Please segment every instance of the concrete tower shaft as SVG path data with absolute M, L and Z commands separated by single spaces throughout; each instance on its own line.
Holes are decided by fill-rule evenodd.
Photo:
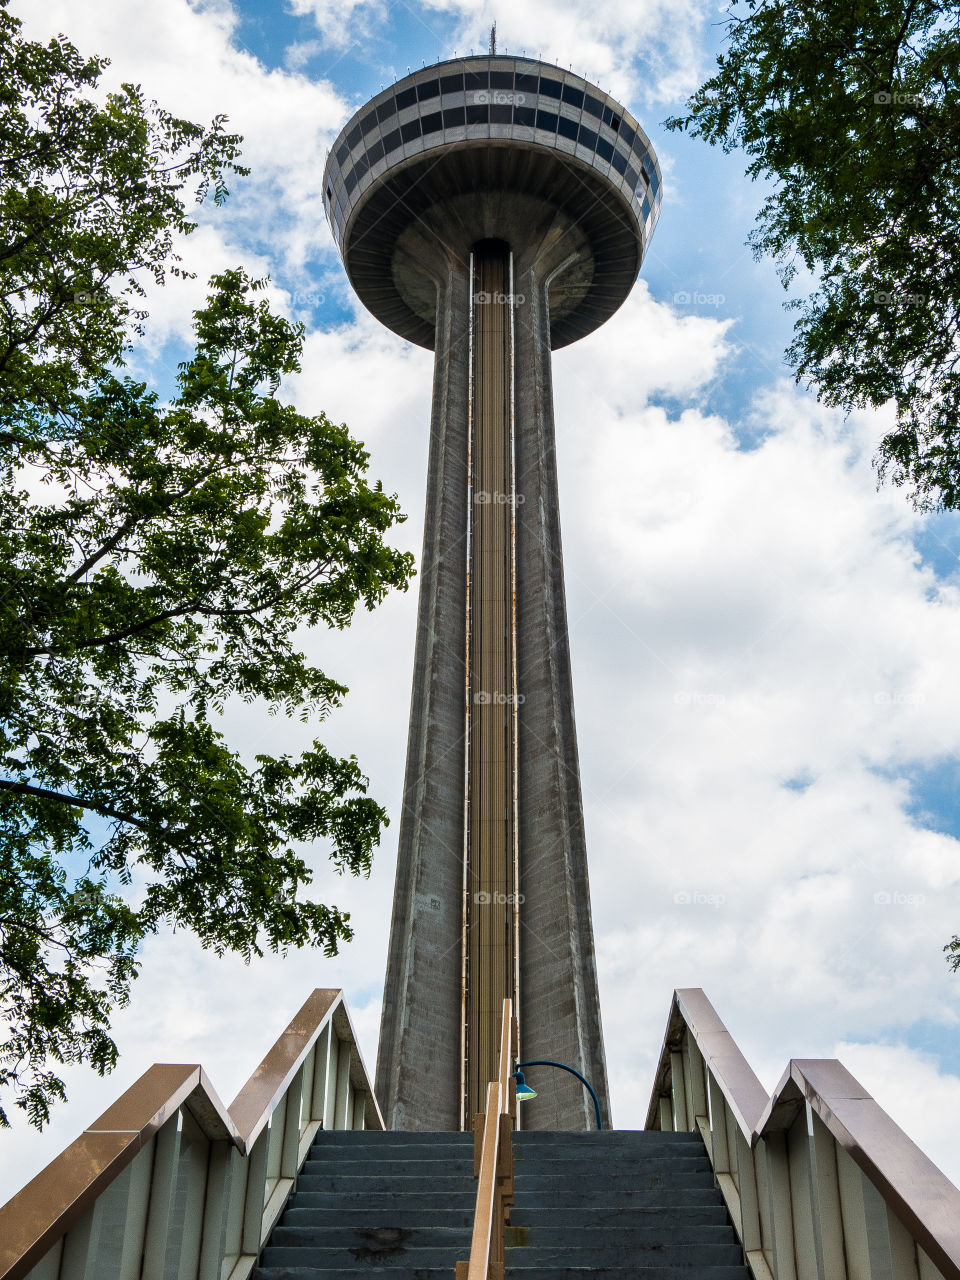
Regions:
M 494 1039 L 504 995 L 519 1005 L 522 1058 L 557 1058 L 589 1077 L 609 1118 L 588 886 L 562 571 L 551 384 L 551 349 L 589 333 L 617 309 L 635 280 L 659 207 L 659 171 L 647 140 L 632 117 L 599 90 L 555 67 L 493 56 L 441 64 L 400 82 L 361 110 L 334 145 L 323 180 L 327 207 L 349 277 L 364 303 L 395 332 L 436 352 L 426 515 L 411 720 L 378 1072 L 379 1100 L 392 1127 L 438 1129 L 467 1126 L 495 1069 Z M 525 1127 L 590 1128 L 592 1106 L 576 1080 L 559 1072 L 544 1096 L 524 1107 Z

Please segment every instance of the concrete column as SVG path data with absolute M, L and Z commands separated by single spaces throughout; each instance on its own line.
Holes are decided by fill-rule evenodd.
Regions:
M 395 891 L 377 1070 L 377 1094 L 388 1129 L 453 1130 L 460 1128 L 461 982 L 464 820 L 464 677 L 467 529 L 466 518 L 469 362 L 469 261 L 449 252 L 439 255 L 434 244 L 429 261 L 437 261 L 437 338 L 416 652 Z
M 378 1096 L 389 1128 L 455 1130 L 461 1124 L 463 926 L 471 927 L 471 878 L 464 876 L 466 617 L 470 249 L 486 230 L 480 215 L 454 240 L 450 218 L 432 234 L 425 218 L 405 241 L 405 253 L 423 275 L 432 274 L 437 290 L 437 336 L 429 471 L 414 683 L 394 908 L 377 1077 Z M 548 291 L 583 268 L 583 237 L 572 224 L 541 205 L 536 217 L 516 218 L 526 237 L 514 249 L 517 648 L 520 907 L 518 1001 L 522 1058 L 553 1058 L 574 1067 L 589 1079 L 600 1097 L 605 1125 L 609 1117 L 590 907 L 562 567 L 552 398 Z M 592 1102 L 574 1077 L 546 1068 L 534 1074 L 544 1096 L 522 1107 L 523 1127 L 576 1130 L 594 1127 Z

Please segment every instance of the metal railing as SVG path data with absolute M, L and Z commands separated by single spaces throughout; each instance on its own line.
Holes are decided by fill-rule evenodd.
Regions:
M 753 1277 L 766 1280 L 960 1280 L 960 1193 L 837 1060 L 792 1060 L 772 1096 L 768 1096 L 701 989 L 675 991 L 647 1119 L 647 1129 L 700 1131 Z
M 469 1261 L 456 1262 L 455 1280 L 504 1280 L 504 1229 L 509 1220 L 509 1210 L 514 1198 L 514 1176 L 512 1132 L 516 1117 L 516 1086 L 512 1077 L 518 1039 L 517 1023 L 512 1013 L 512 1001 L 506 998 L 503 1003 L 498 1064 L 498 1079 L 487 1085 L 486 1111 L 474 1117 L 474 1175 L 478 1180 L 477 1197 Z
M 340 989 L 318 989 L 313 992 L 228 1108 L 220 1101 L 200 1065 L 154 1065 L 75 1142 L 0 1209 L 0 1280 L 246 1280 L 283 1208 L 318 1129 L 383 1129 L 383 1123 Z

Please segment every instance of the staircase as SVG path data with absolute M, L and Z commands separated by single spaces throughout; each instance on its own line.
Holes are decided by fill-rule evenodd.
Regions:
M 522 1280 L 599 1280 L 606 1276 L 658 1280 L 749 1280 L 749 1274 L 699 1134 L 651 1131 L 612 1131 L 581 1133 L 520 1132 L 514 1135 L 515 1169 L 515 1201 L 505 1239 L 506 1276 Z
M 476 1192 L 473 1170 L 473 1135 L 459 1132 L 420 1133 L 364 1131 L 320 1132 L 310 1151 L 287 1208 L 265 1247 L 255 1280 L 323 1280 L 364 1275 L 389 1275 L 398 1280 L 452 1280 L 457 1261 L 469 1256 Z
M 615 1131 L 606 1133 L 515 1133 L 516 1201 L 506 1235 L 506 1276 L 524 1280 L 602 1280 L 604 1276 L 659 1280 L 749 1280 L 699 1134 Z M 321 1132 L 311 1150 L 285 1213 L 269 1239 L 255 1280 L 330 1280 L 334 1277 L 387 1274 L 398 1280 L 452 1280 L 456 1262 L 469 1256 L 476 1186 L 473 1177 L 473 1139 L 471 1134 L 376 1132 Z

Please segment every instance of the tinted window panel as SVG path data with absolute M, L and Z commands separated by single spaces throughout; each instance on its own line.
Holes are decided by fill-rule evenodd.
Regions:
M 396 100 L 398 109 L 402 109 L 411 105 L 416 101 L 416 89 L 411 87 L 396 94 Z
M 384 154 L 384 145 L 381 140 L 377 140 L 369 149 L 367 153 L 368 160 L 370 165 L 374 164 L 382 158 Z
M 347 176 L 345 182 L 345 189 L 347 194 L 350 195 L 356 187 L 358 180 L 357 175 L 355 171 L 351 171 Z
M 612 159 L 614 150 L 612 144 L 602 138 L 598 138 L 596 146 L 597 154 L 609 163 Z
M 495 105 L 490 106 L 490 122 L 500 124 L 508 124 L 512 123 L 512 107 L 508 105 Z
M 469 92 L 475 90 L 486 89 L 489 87 L 488 80 L 489 75 L 488 71 L 478 72 L 471 71 L 464 74 L 464 78 L 465 90 Z
M 602 117 L 603 105 L 600 100 L 586 93 L 584 100 L 584 110 L 588 113 L 598 118 Z
M 351 130 L 346 139 L 348 146 L 352 149 L 357 146 L 361 138 L 361 132 L 358 124 Z
M 378 106 L 376 112 L 378 121 L 382 122 L 391 117 L 396 113 L 397 107 L 395 99 L 391 97 Z
M 377 125 L 377 121 L 376 112 L 371 112 L 360 121 L 360 126 L 362 134 L 366 137 Z
M 581 126 L 579 130 L 578 139 L 579 143 L 590 150 L 596 149 L 598 135 L 594 130 Z
M 612 163 L 614 168 L 619 174 L 623 175 L 627 165 L 627 159 L 623 154 L 618 151 L 616 151 L 613 156 Z
M 443 94 L 463 91 L 464 83 L 462 72 L 457 74 L 445 75 L 440 78 L 440 89 Z
M 623 122 L 618 132 L 619 137 L 626 146 L 631 147 L 636 137 L 636 131 L 627 123 Z
M 436 112 L 424 116 L 422 120 L 422 127 L 423 135 L 441 130 L 443 121 L 441 112 Z
M 624 178 L 628 185 L 635 188 L 639 175 L 632 165 L 627 164 L 624 174 Z
M 466 107 L 466 122 L 468 125 L 475 124 L 489 123 L 489 109 L 487 105 L 477 104 L 473 104 Z
M 575 141 L 578 133 L 578 126 L 576 122 L 560 115 L 558 123 L 558 133 L 562 136 Z
M 388 134 L 384 139 L 384 146 L 385 152 L 389 153 L 399 147 L 401 143 L 401 132 L 398 128 Z
M 421 83 L 417 87 L 417 94 L 418 100 L 423 101 L 439 96 L 440 91 L 439 80 L 435 79 Z
M 561 82 L 541 77 L 540 82 L 540 92 L 541 96 L 551 97 L 559 100 L 561 96 Z
M 538 91 L 538 76 L 536 75 L 517 73 L 515 77 L 515 86 L 517 91 L 536 95 Z
M 562 91 L 562 100 L 567 103 L 579 108 L 583 106 L 585 94 L 580 90 L 569 84 L 564 84 Z
M 345 141 L 338 149 L 336 155 L 337 162 L 342 168 L 346 162 L 351 150 Z
M 417 118 L 402 125 L 400 130 L 403 142 L 408 142 L 413 140 L 420 136 L 421 132 L 421 120 Z
M 542 129 L 556 133 L 558 124 L 558 115 L 554 113 L 538 110 L 536 114 L 536 127 Z
M 363 177 L 369 167 L 369 160 L 365 154 L 356 161 L 355 172 L 358 180 Z
M 513 72 L 494 71 L 490 73 L 490 79 L 491 87 L 495 88 L 512 90 L 514 87 L 514 77 Z
M 445 109 L 442 114 L 444 127 L 453 127 L 460 126 L 465 124 L 465 110 L 463 106 Z
M 513 118 L 516 124 L 534 128 L 535 123 L 536 113 L 533 108 L 519 106 L 514 108 Z

